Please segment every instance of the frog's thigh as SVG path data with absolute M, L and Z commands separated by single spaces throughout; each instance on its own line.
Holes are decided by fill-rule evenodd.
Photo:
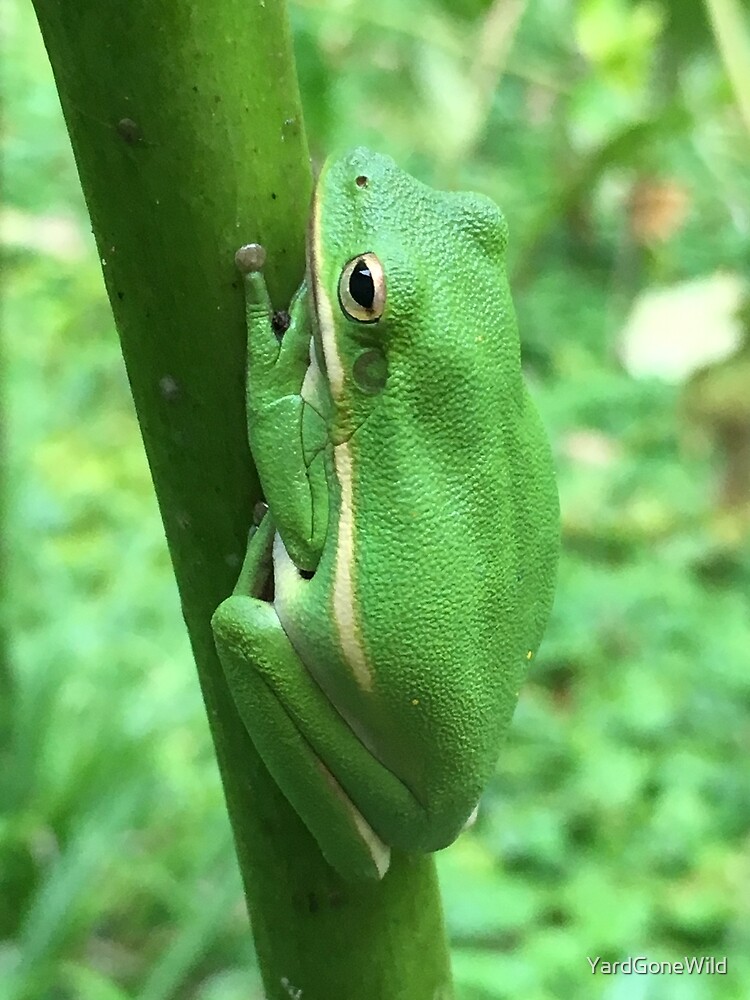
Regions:
M 226 600 L 214 614 L 213 625 L 217 647 L 234 699 L 244 723 L 269 771 L 315 838 L 329 863 L 347 878 L 381 877 L 388 868 L 390 850 L 381 842 L 299 731 L 273 691 L 265 677 L 283 675 L 309 685 L 310 680 L 282 627 L 272 605 L 252 597 L 234 595 Z

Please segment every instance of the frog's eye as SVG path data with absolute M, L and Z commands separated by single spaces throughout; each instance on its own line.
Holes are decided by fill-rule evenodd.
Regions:
M 339 279 L 338 294 L 340 306 L 347 317 L 361 323 L 374 323 L 382 316 L 385 305 L 385 278 L 382 265 L 375 253 L 367 252 L 356 257 L 349 261 L 344 268 Z

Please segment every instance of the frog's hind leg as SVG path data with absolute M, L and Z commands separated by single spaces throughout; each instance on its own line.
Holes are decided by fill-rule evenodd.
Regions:
M 240 595 L 256 598 L 265 598 L 269 594 L 272 581 L 273 568 L 272 555 L 275 532 L 275 525 L 264 503 L 259 503 L 255 509 L 262 511 L 249 533 L 245 557 L 233 591 L 233 596 Z
M 256 596 L 266 588 L 274 528 L 270 517 L 266 516 L 257 531 L 251 536 L 244 565 L 234 594 L 222 603 L 211 620 L 216 646 L 234 700 L 244 724 L 272 776 L 315 838 L 328 862 L 346 878 L 380 878 L 388 868 L 390 852 L 373 831 L 287 713 L 268 679 L 282 676 L 297 679 L 302 686 L 312 683 L 281 625 L 273 605 Z

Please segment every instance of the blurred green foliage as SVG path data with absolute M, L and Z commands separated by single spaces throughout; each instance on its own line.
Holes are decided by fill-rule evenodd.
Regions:
M 750 260 L 750 141 L 700 0 L 502 0 L 385 0 L 370 6 L 347 0 L 299 0 L 292 8 L 303 97 L 314 156 L 361 142 L 379 148 L 431 184 L 484 190 L 504 206 L 513 234 L 510 261 L 529 379 L 553 438 L 563 509 L 564 551 L 555 614 L 477 822 L 439 861 L 460 1000 L 663 1000 L 750 997 L 750 736 L 750 499 L 736 485 L 750 481 L 750 387 L 745 373 L 721 382 L 719 416 L 700 393 L 710 371 L 686 382 L 633 373 L 623 363 L 622 329 L 634 303 L 650 288 L 729 271 L 746 274 Z M 7 93 L 4 336 L 6 625 L 10 633 L 0 749 L 0 977 L 7 1000 L 238 1000 L 261 996 L 216 768 L 137 425 L 54 87 L 29 4 L 9 0 L 4 11 Z M 727 976 L 592 976 L 587 956 L 613 961 L 630 955 L 662 960 L 692 955 L 728 956 Z M 721 361 L 721 372 L 747 373 L 747 346 Z M 683 330 L 667 323 L 645 337 L 669 336 L 679 352 Z M 712 321 L 697 331 L 710 342 Z

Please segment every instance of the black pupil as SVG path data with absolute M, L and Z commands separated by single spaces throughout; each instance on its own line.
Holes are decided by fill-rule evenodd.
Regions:
M 368 310 L 372 309 L 375 293 L 375 288 L 373 278 L 369 268 L 364 260 L 359 260 L 352 271 L 349 281 L 349 291 L 354 301 L 363 308 Z

